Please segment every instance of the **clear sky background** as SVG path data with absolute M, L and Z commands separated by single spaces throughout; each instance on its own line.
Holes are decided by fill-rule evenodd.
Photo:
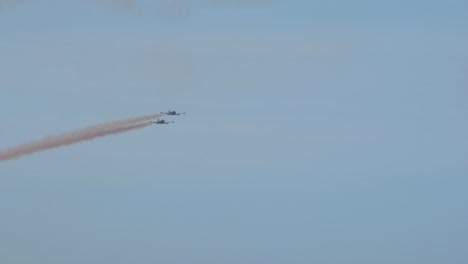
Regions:
M 170 119 L 176 124 L 150 127 L 0 163 L 0 264 L 156 263 L 320 263 L 327 264 L 424 263 L 468 264 L 468 89 L 468 1 L 456 0 L 416 0 L 372 1 L 368 0 L 218 1 L 64 1 L 40 0 L 0 1 L 0 149 L 91 124 L 174 109 L 188 114 Z

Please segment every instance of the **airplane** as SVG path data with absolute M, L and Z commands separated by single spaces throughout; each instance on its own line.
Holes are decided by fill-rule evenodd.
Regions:
M 157 124 L 167 124 L 174 123 L 174 121 L 170 122 L 168 122 L 162 119 L 160 121 L 158 117 L 157 121 L 150 121 L 150 123 Z
M 161 112 L 161 114 L 172 115 L 178 115 L 185 114 L 185 112 L 183 113 L 178 113 L 174 110 L 175 111 L 171 111 L 170 108 L 167 113 L 163 112 Z

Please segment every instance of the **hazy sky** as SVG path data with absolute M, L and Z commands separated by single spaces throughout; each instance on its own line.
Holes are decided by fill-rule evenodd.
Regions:
M 166 126 L 157 126 L 40 153 L 0 163 L 0 264 L 160 263 L 234 263 L 411 264 L 468 263 L 468 191 L 468 48 L 468 1 L 455 0 L 372 1 L 368 0 L 294 1 L 194 1 L 103 1 L 0 0 L 0 108 L 1 112 L 0 149 L 91 124 L 174 109 L 188 114 L 170 119 L 176 123 Z

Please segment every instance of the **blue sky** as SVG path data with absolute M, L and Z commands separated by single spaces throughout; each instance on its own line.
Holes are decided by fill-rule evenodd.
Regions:
M 326 1 L 220 1 L 216 6 L 205 1 L 183 1 L 175 8 L 169 0 L 153 4 L 145 0 L 129 10 L 105 1 L 30 1 L 8 4 L 0 0 L 0 106 L 3 124 L 0 134 L 0 149 L 95 123 L 174 109 L 188 113 L 169 126 L 157 126 L 40 153 L 0 163 L 0 263 L 382 263 L 466 263 L 468 259 L 467 187 L 468 163 L 467 119 L 468 5 L 465 1 L 348 1 L 340 0 Z

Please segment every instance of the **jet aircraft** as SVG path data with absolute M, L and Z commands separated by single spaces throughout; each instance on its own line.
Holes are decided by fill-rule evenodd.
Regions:
M 172 115 L 178 115 L 185 114 L 185 112 L 183 113 L 178 113 L 174 110 L 175 111 L 171 111 L 169 108 L 168 112 L 164 113 L 166 112 L 161 112 L 161 114 Z
M 174 121 L 170 122 L 168 122 L 163 119 L 159 120 L 158 118 L 157 121 L 150 121 L 150 123 L 157 124 L 167 124 L 174 123 Z

